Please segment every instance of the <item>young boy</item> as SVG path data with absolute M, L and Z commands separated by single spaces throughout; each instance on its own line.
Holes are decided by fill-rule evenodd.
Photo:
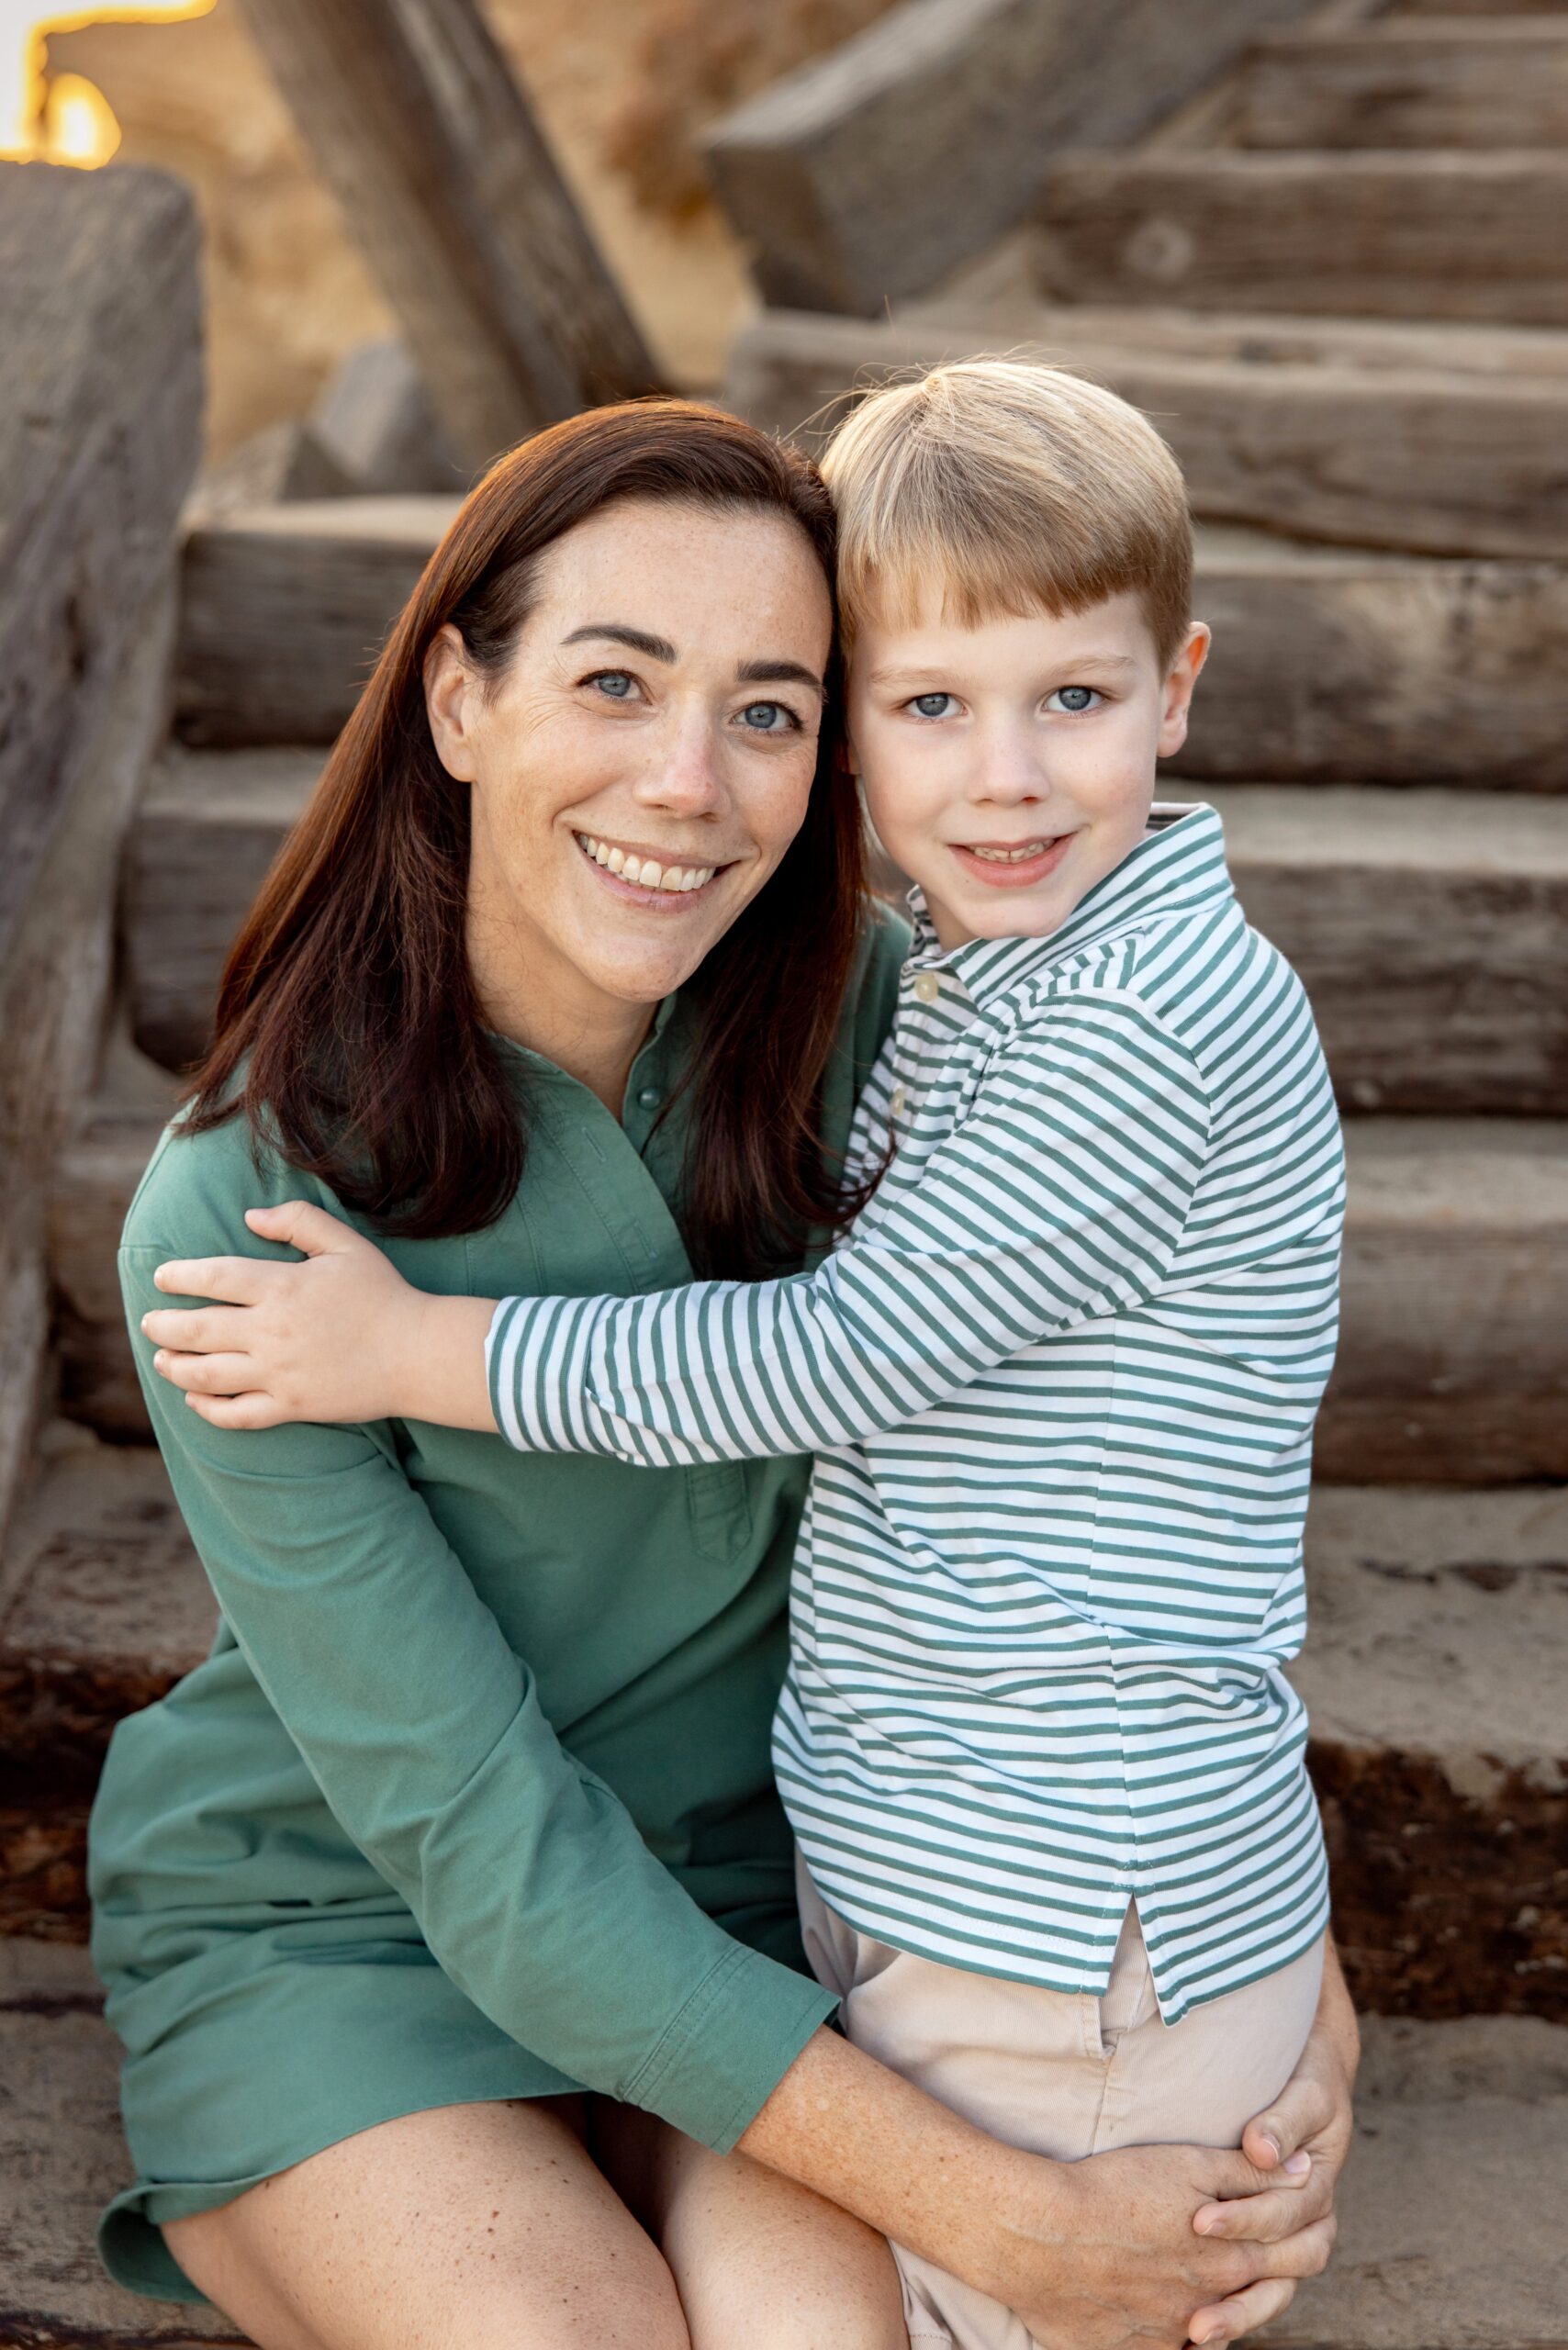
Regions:
M 878 392 L 838 431 L 825 465 L 840 512 L 851 742 L 873 823 L 914 889 L 915 934 L 894 1030 L 858 1111 L 851 1176 L 886 1170 L 851 1233 L 814 1275 L 622 1299 L 417 1299 L 365 1243 L 322 1225 L 363 1267 L 353 1353 L 388 1367 L 384 1412 L 501 1428 L 513 1444 L 666 1465 L 814 1449 L 818 1458 L 796 1563 L 790 1670 L 776 1728 L 777 1774 L 797 1834 L 806 1943 L 853 2039 L 1002 2138 L 1060 2158 L 1154 2139 L 1230 2143 L 1292 2072 L 1316 2005 L 1327 1910 L 1322 1837 L 1303 1761 L 1305 1718 L 1282 1671 L 1304 1633 L 1301 1542 L 1313 1419 L 1332 1358 L 1344 1173 L 1332 1093 L 1301 986 L 1238 908 L 1212 810 L 1152 807 L 1157 756 L 1179 750 L 1209 634 L 1190 620 L 1190 531 L 1182 481 L 1165 445 L 1136 412 L 1102 389 L 1046 367 L 977 361 Z M 899 2255 L 913 2341 L 1023 2350 L 1015 2316 L 912 2255 Z M 297 1416 L 334 1416 L 307 1350 L 289 1364 Z

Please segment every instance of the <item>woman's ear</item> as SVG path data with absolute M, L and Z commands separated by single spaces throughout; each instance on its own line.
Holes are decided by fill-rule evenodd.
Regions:
M 467 661 L 462 636 L 454 624 L 443 624 L 427 651 L 423 666 L 423 683 L 427 714 L 435 750 L 444 768 L 455 779 L 471 783 L 476 778 L 473 726 L 480 706 L 479 682 Z
M 1182 748 L 1186 739 L 1192 698 L 1213 638 L 1207 624 L 1193 622 L 1164 681 L 1162 715 L 1157 747 L 1159 756 L 1168 757 Z

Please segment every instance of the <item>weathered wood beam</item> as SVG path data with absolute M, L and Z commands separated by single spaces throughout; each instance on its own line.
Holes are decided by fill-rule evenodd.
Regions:
M 1396 17 L 1328 32 L 1278 32 L 1261 39 L 1245 68 L 1237 129 L 1243 144 L 1252 147 L 1312 150 L 1344 148 L 1551 147 L 1568 140 L 1568 17 L 1414 21 Z
M 766 301 L 779 305 L 873 316 L 888 299 L 918 291 L 998 235 L 1028 209 L 1054 147 L 1127 142 L 1225 69 L 1259 30 L 1299 16 L 1308 0 L 1100 0 L 1089 10 L 1066 0 L 906 0 L 859 35 L 767 90 L 715 126 L 705 150 L 720 198 L 744 241 Z
M 1568 335 L 1540 330 L 1491 330 L 1501 344 L 1544 344 L 1532 373 L 1499 350 L 1490 368 L 1473 364 L 1489 330 L 1448 330 L 1458 349 L 1442 352 L 1443 329 L 1410 329 L 1402 352 L 1396 328 L 1375 332 L 1361 350 L 1345 327 L 1315 320 L 1276 356 L 1243 323 L 1222 318 L 1207 338 L 1199 314 L 1144 346 L 1136 310 L 1076 312 L 1060 306 L 1020 312 L 991 333 L 961 321 L 860 321 L 823 315 L 767 310 L 736 339 L 725 393 L 732 407 L 767 428 L 820 440 L 853 402 L 844 387 L 873 383 L 899 368 L 990 349 L 1029 350 L 1101 379 L 1153 417 L 1182 463 L 1196 514 L 1212 520 L 1249 522 L 1332 542 L 1446 554 L 1568 558 Z
M 0 834 L 6 846 L 0 870 L 0 1290 L 16 1306 L 0 1361 L 0 1530 L 22 1474 L 43 1367 L 44 1208 L 52 1165 L 94 1070 L 108 982 L 116 869 L 124 827 L 167 714 L 174 629 L 174 531 L 199 451 L 201 377 L 197 231 L 189 196 L 162 173 L 0 164 Z
M 458 458 L 476 474 L 517 440 L 584 407 L 657 389 L 658 372 L 588 229 L 512 71 L 473 0 L 241 0 L 242 13 L 364 255 L 403 324 L 434 410 Z
M 330 742 L 345 721 L 375 663 L 386 632 L 457 509 L 455 498 L 426 495 L 339 499 L 239 512 L 192 530 L 185 549 L 177 722 L 183 738 L 195 744 L 230 745 Z
M 1568 627 L 1568 576 L 1560 565 L 1449 561 L 1294 543 L 1235 527 L 1199 532 L 1197 609 L 1218 634 L 1182 766 L 1185 774 L 1212 781 L 1364 781 L 1568 791 L 1568 736 L 1563 728 L 1558 664 Z M 330 742 L 346 720 L 386 631 L 454 508 L 440 498 L 343 499 L 230 517 L 193 532 L 186 546 L 178 723 L 184 740 L 210 747 Z
M 1041 198 L 1041 293 L 1059 298 L 1356 315 L 1568 325 L 1568 277 L 1562 262 L 1562 222 L 1568 216 L 1568 157 L 1553 151 L 1342 152 L 1330 170 L 1314 154 L 1212 151 L 1124 157 L 1081 153 L 1052 165 Z

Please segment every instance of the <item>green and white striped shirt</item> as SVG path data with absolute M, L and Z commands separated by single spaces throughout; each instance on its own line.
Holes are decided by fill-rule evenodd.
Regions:
M 1156 809 L 1147 837 L 1050 937 L 974 942 L 943 954 L 920 902 L 894 1029 L 859 1106 L 851 1148 L 857 1169 L 894 1153 L 870 1205 L 817 1272 L 760 1284 L 707 1282 L 636 1299 L 510 1300 L 493 1320 L 488 1365 L 498 1425 L 522 1449 L 587 1450 L 656 1466 L 817 1450 L 795 1572 L 790 1670 L 775 1731 L 777 1775 L 807 1863 L 826 1901 L 860 1931 L 939 1962 L 1070 1991 L 1103 1990 L 1128 1898 L 1136 1898 L 1165 2019 L 1290 1962 L 1327 1923 L 1327 1874 L 1299 1702 L 1282 1674 L 1305 1627 L 1302 1546 L 1313 1420 L 1333 1355 L 1344 1178 L 1338 1117 L 1308 1004 L 1289 965 L 1246 924 L 1230 885 L 1215 812 Z

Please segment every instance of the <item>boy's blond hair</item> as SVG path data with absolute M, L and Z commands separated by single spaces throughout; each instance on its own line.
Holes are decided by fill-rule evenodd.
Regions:
M 1010 359 L 977 359 L 935 367 L 915 379 L 889 383 L 864 398 L 834 432 L 822 463 L 839 516 L 839 591 L 847 638 L 869 616 L 894 627 L 911 624 L 939 581 L 944 616 L 965 627 L 1039 610 L 1059 616 L 1129 590 L 1140 598 L 1162 666 L 1175 659 L 1190 621 L 1193 535 L 1183 480 L 1170 449 L 1139 411 L 1105 388 L 1057 366 Z

